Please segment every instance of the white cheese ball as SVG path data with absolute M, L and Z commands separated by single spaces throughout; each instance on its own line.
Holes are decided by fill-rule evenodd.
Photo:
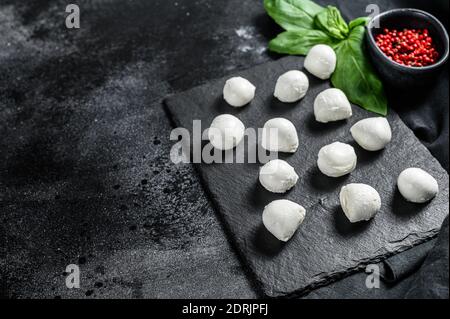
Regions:
M 318 154 L 318 158 L 317 163 L 319 170 L 324 174 L 330 177 L 339 177 L 351 173 L 355 169 L 357 161 L 357 157 L 353 147 L 347 144 L 339 142 L 335 142 L 321 148 Z
M 268 231 L 281 241 L 285 242 L 289 240 L 303 221 L 305 217 L 306 211 L 303 207 L 294 202 L 283 199 L 273 201 L 267 205 L 264 209 L 262 216 L 263 223 Z
M 243 139 L 245 131 L 245 127 L 243 123 L 236 117 L 232 115 L 228 114 L 223 114 L 214 118 L 208 131 L 208 137 L 211 144 L 216 148 L 220 150 L 228 150 L 234 148 Z
M 271 192 L 278 193 L 284 193 L 293 187 L 297 182 L 299 177 L 296 173 L 293 167 L 285 161 L 279 159 L 275 159 L 270 161 L 261 167 L 259 175 L 259 180 L 264 188 Z
M 331 75 L 334 71 L 336 66 L 336 55 L 334 51 L 329 45 L 319 44 L 312 47 L 308 53 L 305 59 L 304 66 L 310 73 L 323 80 L 329 79 Z
M 371 151 L 377 151 L 382 149 L 391 141 L 392 135 L 391 129 L 389 124 L 386 118 L 382 117 L 375 117 L 361 120 L 356 123 L 351 127 L 350 132 L 354 139 L 360 146 L 366 150 Z
M 381 199 L 378 192 L 372 187 L 365 184 L 353 183 L 342 187 L 339 195 L 341 206 L 345 214 L 351 223 L 362 221 L 367 221 L 374 217 L 374 215 L 381 209 Z
M 419 168 L 408 168 L 401 172 L 397 180 L 397 185 L 400 192 L 405 199 L 410 202 L 417 203 L 424 203 L 430 200 L 436 196 L 439 190 L 438 184 L 435 178 L 425 171 Z
M 324 123 L 346 119 L 352 116 L 352 110 L 351 105 L 346 96 L 340 89 L 335 88 L 331 88 L 325 90 L 318 94 L 314 101 L 314 113 L 316 121 Z
M 291 70 L 281 75 L 278 79 L 275 87 L 274 96 L 282 102 L 289 103 L 295 102 L 303 98 L 306 94 L 309 87 L 309 82 L 307 76 L 303 72 L 296 70 Z
M 223 91 L 223 95 L 226 102 L 232 106 L 237 107 L 241 107 L 249 103 L 253 99 L 255 95 L 255 91 L 256 87 L 251 83 L 247 80 L 241 77 L 234 77 L 227 80 L 224 86 Z
M 265 123 L 263 128 L 262 135 L 262 139 L 261 144 L 263 148 L 269 151 L 281 152 L 294 153 L 297 149 L 299 144 L 297 132 L 295 127 L 292 122 L 284 118 L 273 118 Z

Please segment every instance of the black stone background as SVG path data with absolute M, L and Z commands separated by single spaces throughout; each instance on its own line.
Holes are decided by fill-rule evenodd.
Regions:
M 281 31 L 265 14 L 260 1 L 208 0 L 149 1 L 95 0 L 77 1 L 81 9 L 81 29 L 69 30 L 64 27 L 66 1 L 56 0 L 15 1 L 0 0 L 0 234 L 1 238 L 0 267 L 2 294 L 8 297 L 118 298 L 187 297 L 255 297 L 260 294 L 226 240 L 221 226 L 190 165 L 176 166 L 169 161 L 171 125 L 160 103 L 164 97 L 238 70 L 278 58 L 265 50 L 268 40 Z M 399 96 L 392 92 L 391 96 L 402 116 L 448 170 L 448 140 L 448 102 L 436 105 L 440 112 L 408 109 L 419 104 L 414 94 L 406 102 L 394 100 Z M 379 1 L 382 10 L 400 6 L 424 7 L 448 23 L 448 1 L 442 11 L 442 1 L 398 1 Z M 81 290 L 65 288 L 65 267 L 72 262 L 81 266 Z M 363 15 L 366 4 L 374 1 L 342 1 L 338 5 L 347 19 Z M 448 100 L 448 76 L 445 81 L 426 93 Z M 381 292 L 378 297 L 390 296 Z
M 353 104 L 353 116 L 348 120 L 322 125 L 315 120 L 312 105 L 317 94 L 330 87 L 329 81 L 322 81 L 309 75 L 309 92 L 300 102 L 291 104 L 281 103 L 273 97 L 274 84 L 279 75 L 293 69 L 304 70 L 304 57 L 290 56 L 238 72 L 232 76 L 243 76 L 257 87 L 256 97 L 248 106 L 241 108 L 232 108 L 223 100 L 222 91 L 228 76 L 165 99 L 164 103 L 177 126 L 188 129 L 192 133 L 193 120 L 201 120 L 202 126 L 206 126 L 219 114 L 228 113 L 237 116 L 247 128 L 261 128 L 269 118 L 282 117 L 290 119 L 296 128 L 299 138 L 298 150 L 293 154 L 277 154 L 293 166 L 300 177 L 295 187 L 284 194 L 274 194 L 266 191 L 257 180 L 261 164 L 246 161 L 242 164 L 194 164 L 210 199 L 225 227 L 226 233 L 236 246 L 245 263 L 251 270 L 266 295 L 271 297 L 302 296 L 313 289 L 330 283 L 358 270 L 363 270 L 367 264 L 377 263 L 395 254 L 427 241 L 436 236 L 449 212 L 449 185 L 448 174 L 392 109 L 387 116 L 392 132 L 392 141 L 380 152 L 367 152 L 357 145 L 349 133 L 350 127 L 360 120 L 374 115 Z M 377 189 L 382 200 L 379 214 L 368 223 L 351 224 L 345 216 L 339 202 L 339 191 L 344 184 L 364 182 Z M 305 207 L 307 216 L 296 234 L 286 243 L 281 243 L 262 225 L 261 216 L 263 208 L 272 201 L 279 199 L 289 199 Z M 424 205 L 411 204 L 403 199 L 396 186 L 397 176 L 407 167 L 421 167 L 435 177 L 439 185 L 439 193 L 431 202 Z M 335 141 L 344 142 L 354 146 L 358 161 L 355 171 L 341 178 L 327 178 L 317 168 L 317 154 L 321 147 Z M 234 153 L 248 159 L 251 149 L 257 149 L 251 138 L 243 142 L 244 148 L 228 154 L 232 159 Z M 394 267 L 396 273 L 405 271 Z

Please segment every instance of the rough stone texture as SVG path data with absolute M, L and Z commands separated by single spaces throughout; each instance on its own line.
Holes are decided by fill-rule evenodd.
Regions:
M 265 30 L 269 29 L 269 37 L 278 32 L 257 1 L 155 1 L 92 0 L 80 2 L 81 26 L 80 30 L 69 30 L 64 27 L 66 1 L 56 0 L 17 1 L 0 0 L 0 217 L 0 294 L 15 298 L 39 297 L 88 298 L 133 298 L 255 297 L 257 294 L 228 243 L 220 225 L 190 165 L 175 166 L 169 159 L 171 126 L 161 104 L 162 97 L 251 64 L 260 63 L 270 59 L 265 49 L 267 41 Z M 81 289 L 66 289 L 64 269 L 70 262 L 81 266 Z M 237 5 L 241 8 L 240 14 L 235 14 Z
M 293 166 L 300 177 L 296 186 L 285 195 L 268 193 L 258 182 L 259 164 L 197 164 L 203 180 L 229 231 L 231 237 L 267 295 L 273 297 L 302 294 L 360 269 L 369 263 L 377 262 L 391 255 L 405 250 L 435 236 L 448 212 L 448 174 L 401 120 L 395 112 L 391 110 L 388 117 L 392 130 L 393 138 L 384 150 L 377 152 L 366 152 L 354 142 L 349 132 L 350 127 L 359 120 L 375 115 L 353 105 L 353 116 L 348 120 L 324 124 L 315 122 L 312 105 L 317 94 L 330 86 L 329 81 L 320 81 L 309 74 L 310 86 L 307 96 L 297 103 L 284 104 L 273 98 L 274 84 L 278 76 L 291 69 L 303 69 L 303 57 L 287 57 L 232 75 L 245 77 L 256 86 L 256 97 L 249 105 L 238 109 L 231 107 L 223 100 L 221 92 L 227 77 L 168 98 L 166 104 L 177 125 L 192 129 L 192 120 L 201 119 L 203 130 L 207 128 L 215 116 L 224 113 L 234 114 L 242 120 L 246 127 L 261 128 L 266 121 L 274 117 L 285 117 L 292 121 L 298 132 L 300 145 L 296 153 L 279 155 Z M 296 235 L 286 244 L 279 242 L 264 227 L 261 220 L 262 210 L 270 201 L 282 198 L 290 199 L 307 208 L 307 216 Z M 343 185 L 355 182 L 367 183 L 379 191 L 382 201 L 382 209 L 372 221 L 353 224 L 349 223 L 339 205 L 339 191 Z M 438 180 L 440 194 L 428 204 L 418 205 L 406 202 L 398 192 L 396 186 L 396 178 L 402 170 L 409 167 L 422 167 Z M 320 147 L 335 141 L 345 142 L 354 145 L 358 160 L 357 168 L 352 174 L 339 178 L 330 178 L 320 173 L 315 162 Z M 255 144 L 249 141 L 250 148 Z
M 266 51 L 267 42 L 281 30 L 265 13 L 260 0 L 132 0 L 100 0 L 78 1 L 81 11 L 81 29 L 69 30 L 64 27 L 66 5 L 72 1 L 52 0 L 0 0 L 0 221 L 0 296 L 17 297 L 63 298 L 202 297 L 255 297 L 260 293 L 252 286 L 224 236 L 221 226 L 190 165 L 175 166 L 169 160 L 171 126 L 160 104 L 163 97 L 239 70 L 279 57 Z M 347 19 L 362 16 L 370 0 L 338 1 L 318 0 L 323 4 L 337 4 Z M 81 290 L 70 290 L 65 287 L 63 271 L 70 262 L 81 265 Z M 415 0 L 381 1 L 381 10 L 402 6 L 431 9 L 430 1 Z M 448 20 L 448 12 L 439 8 L 431 11 L 443 21 Z M 410 97 L 411 101 L 401 101 L 395 106 L 405 105 L 407 115 L 416 97 Z M 448 88 L 443 81 L 441 91 Z

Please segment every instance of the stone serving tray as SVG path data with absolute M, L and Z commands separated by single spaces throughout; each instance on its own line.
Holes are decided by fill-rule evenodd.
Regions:
M 202 129 L 206 129 L 216 115 L 226 113 L 233 114 L 242 120 L 246 127 L 261 128 L 266 121 L 274 117 L 286 117 L 298 128 L 299 148 L 295 154 L 280 154 L 280 158 L 289 162 L 300 177 L 296 186 L 286 194 L 274 194 L 265 190 L 258 182 L 260 163 L 208 164 L 195 164 L 202 179 L 203 184 L 240 255 L 256 278 L 265 294 L 270 297 L 297 296 L 363 268 L 370 263 L 374 263 L 428 240 L 437 234 L 441 224 L 448 213 L 449 183 L 448 174 L 401 120 L 393 110 L 389 111 L 388 119 L 393 133 L 392 141 L 384 150 L 377 152 L 367 152 L 354 143 L 348 129 L 359 120 L 376 115 L 353 105 L 353 116 L 345 121 L 323 124 L 316 122 L 313 113 L 313 101 L 317 94 L 330 87 L 330 82 L 319 80 L 305 71 L 311 83 L 307 96 L 297 103 L 285 104 L 273 98 L 274 86 L 279 75 L 291 69 L 303 70 L 303 57 L 287 57 L 252 68 L 206 84 L 167 98 L 164 102 L 175 125 L 192 130 L 192 120 L 202 120 Z M 367 183 L 379 191 L 382 201 L 382 209 L 372 221 L 353 224 L 348 222 L 340 207 L 338 195 L 341 187 L 352 182 Z M 305 207 L 307 211 L 305 220 L 291 240 L 286 243 L 279 242 L 263 226 L 261 217 L 264 206 L 274 199 L 289 199 Z M 441 191 L 436 198 L 427 204 L 413 204 L 405 201 L 396 189 L 396 179 L 400 172 L 407 167 L 421 167 L 437 179 Z M 316 165 L 316 158 L 320 147 L 335 141 L 353 144 L 358 157 L 357 169 L 349 175 L 339 178 L 330 178 L 320 173 Z M 246 78 L 257 86 L 255 99 L 248 105 L 242 108 L 234 108 L 226 104 L 222 96 L 223 85 L 228 77 L 240 75 Z

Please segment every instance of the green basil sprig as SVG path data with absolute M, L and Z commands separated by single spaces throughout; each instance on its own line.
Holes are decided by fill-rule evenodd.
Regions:
M 340 89 L 346 94 L 350 101 L 369 111 L 383 115 L 387 115 L 387 102 L 382 83 L 368 59 L 364 46 L 364 38 L 365 26 L 370 19 L 366 17 L 360 17 L 347 24 L 337 8 L 331 6 L 325 7 L 320 6 L 309 0 L 264 0 L 264 5 L 267 12 L 279 25 L 283 27 L 286 31 L 280 34 L 269 42 L 269 49 L 275 52 L 294 55 L 306 55 L 312 46 L 319 44 L 328 44 L 335 50 L 337 58 L 336 69 L 331 78 L 332 85 Z
M 349 33 L 349 28 L 347 24 L 342 17 L 338 9 L 329 5 L 328 7 L 317 14 L 314 19 L 316 27 L 320 29 L 325 31 L 330 37 L 335 38 L 339 40 L 343 40 L 346 39 Z
M 296 54 L 305 55 L 309 52 L 310 48 L 319 43 L 329 45 L 333 47 L 339 42 L 334 39 L 329 37 L 325 32 L 318 30 L 302 29 L 294 31 L 288 31 L 281 33 L 275 38 L 269 42 L 269 50 L 280 53 L 296 55 Z
M 281 26 L 288 31 L 294 31 L 301 28 L 314 29 L 314 17 L 324 9 L 320 6 L 309 0 L 271 0 L 269 1 L 264 1 L 264 6 L 268 14 Z
M 349 23 L 349 29 L 353 29 L 358 26 L 364 26 L 369 22 L 370 18 L 366 17 L 360 17 L 353 20 Z
M 361 44 L 363 43 L 365 30 L 364 26 L 360 25 L 351 30 L 348 38 L 340 42 L 334 46 L 337 57 L 337 62 L 336 69 L 331 78 L 332 84 L 346 93 L 349 100 L 369 111 L 383 115 L 387 115 L 387 100 L 384 92 L 382 83 L 374 71 L 371 65 L 366 57 Z

